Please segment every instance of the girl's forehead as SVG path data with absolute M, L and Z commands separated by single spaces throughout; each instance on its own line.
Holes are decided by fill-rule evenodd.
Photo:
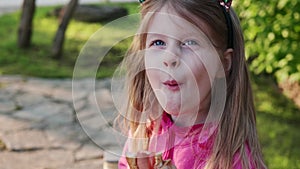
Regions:
M 209 40 L 205 33 L 200 29 L 196 26 L 179 16 L 170 14 L 171 13 L 164 13 L 161 12 L 157 13 L 153 13 L 152 19 L 150 20 L 149 25 L 147 29 L 147 35 L 154 36 L 161 35 L 159 36 L 171 37 L 176 39 L 195 38 L 200 39 L 205 41 L 209 41 Z
M 196 36 L 195 38 L 201 38 L 207 39 L 207 37 L 205 33 L 195 25 L 185 19 L 177 14 L 172 8 L 168 8 L 167 5 L 160 10 L 161 11 L 155 12 L 151 12 L 147 13 L 149 20 L 147 31 L 148 34 L 158 34 L 170 37 L 174 37 L 180 39 L 190 36 Z

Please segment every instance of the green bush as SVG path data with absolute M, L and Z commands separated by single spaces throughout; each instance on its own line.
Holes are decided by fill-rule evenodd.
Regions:
M 300 0 L 289 0 L 271 1 L 272 0 L 263 1 L 235 0 L 234 3 L 234 7 L 240 17 L 245 36 L 246 50 L 246 55 L 248 59 L 256 58 L 250 63 L 250 69 L 257 74 L 264 73 L 273 74 L 279 82 L 288 78 L 291 80 L 300 82 L 300 58 L 298 55 L 300 51 L 299 45 L 300 41 Z

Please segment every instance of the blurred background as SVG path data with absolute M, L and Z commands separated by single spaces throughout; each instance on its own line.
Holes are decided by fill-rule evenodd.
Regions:
M 257 112 L 257 122 L 259 137 L 267 166 L 271 169 L 288 168 L 300 168 L 300 60 L 300 4 L 300 0 L 262 1 L 234 0 L 233 5 L 240 19 L 245 38 L 247 60 L 251 74 Z M 139 3 L 132 0 L 83 0 L 79 1 L 73 0 L 0 0 L 0 76 L 5 77 L 39 78 L 49 80 L 56 79 L 71 79 L 75 63 L 80 51 L 91 35 L 108 22 L 125 15 L 137 13 L 139 9 Z M 101 71 L 96 72 L 98 80 L 110 78 L 124 55 L 132 39 L 128 38 L 115 45 L 101 63 Z M 0 157 L 10 150 L 0 136 Z M 22 108 L 17 106 L 9 112 L 0 108 L 0 117 Z M 5 98 L 4 92 L 0 93 L 0 106 L 5 104 L 1 98 Z M 5 88 L 5 82 L 0 80 L 0 90 Z M 0 131 L 4 129 L 0 122 Z M 97 12 L 97 18 L 94 17 Z

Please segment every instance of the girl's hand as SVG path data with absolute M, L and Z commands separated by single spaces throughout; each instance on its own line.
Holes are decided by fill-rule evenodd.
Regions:
M 154 162 L 155 160 L 154 167 L 156 169 L 176 169 L 176 167 L 175 166 L 171 164 L 171 160 L 170 159 L 166 160 L 164 160 L 162 159 L 162 155 L 160 152 L 158 155 L 157 153 L 154 157 Z
M 139 152 L 136 155 L 132 156 L 132 154 L 129 158 L 127 155 L 126 159 L 130 169 L 153 169 L 154 167 L 154 153 L 146 152 Z
M 156 154 L 148 152 L 140 152 L 134 157 L 126 157 L 127 162 L 130 168 L 131 169 L 176 169 L 176 167 L 171 164 L 171 160 L 167 160 L 163 161 L 162 158 L 162 154 Z

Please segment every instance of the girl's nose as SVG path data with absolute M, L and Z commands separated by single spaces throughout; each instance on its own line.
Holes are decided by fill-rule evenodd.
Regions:
M 165 66 L 169 68 L 175 68 L 179 66 L 180 62 L 178 57 L 176 56 L 169 56 L 168 58 L 164 59 L 163 63 L 164 65 Z
M 164 66 L 168 67 L 169 68 L 175 68 L 179 66 L 180 64 L 180 59 L 179 57 L 180 53 L 180 49 L 176 44 L 175 42 L 174 44 L 169 46 L 168 50 L 167 50 L 165 55 L 164 58 L 163 62 Z

